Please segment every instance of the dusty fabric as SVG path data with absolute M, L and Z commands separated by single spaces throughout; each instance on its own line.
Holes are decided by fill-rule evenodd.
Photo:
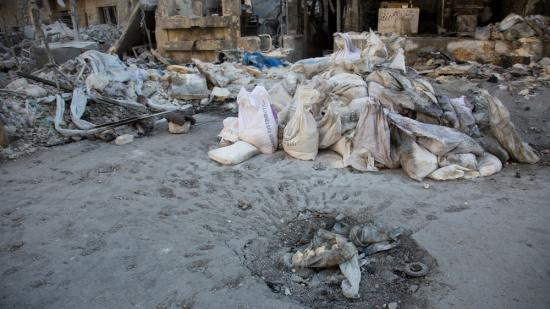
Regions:
M 302 160 L 314 160 L 317 155 L 319 147 L 319 134 L 316 121 L 315 120 L 303 101 L 300 100 L 294 114 L 284 129 L 283 147 L 286 152 L 293 157 Z
M 278 113 L 285 109 L 287 106 L 291 104 L 293 99 L 289 94 L 281 82 L 272 87 L 269 91 L 270 99 L 271 99 L 271 103 L 275 109 Z
M 237 141 L 237 142 L 229 146 L 219 148 L 208 152 L 209 158 L 221 164 L 228 165 L 235 165 L 241 163 L 258 154 L 259 152 L 258 148 L 252 145 L 242 141 Z
M 397 137 L 398 141 L 398 150 L 400 162 L 403 169 L 409 177 L 418 181 L 422 181 L 426 177 L 436 170 L 438 167 L 437 157 L 429 151 L 415 142 L 413 138 L 403 133 L 399 132 Z
M 439 167 L 443 167 L 451 165 L 458 165 L 465 168 L 472 170 L 477 170 L 477 157 L 473 154 L 452 154 L 444 156 L 438 158 Z
M 367 246 L 376 243 L 392 240 L 396 240 L 400 235 L 402 231 L 400 228 L 394 229 L 388 227 L 384 225 L 377 223 L 364 223 L 366 224 L 356 225 L 351 228 L 349 234 L 349 238 L 353 243 L 355 245 L 361 247 Z
M 485 177 L 490 176 L 499 172 L 502 170 L 502 163 L 499 158 L 489 153 L 484 153 L 484 154 L 479 162 L 478 167 L 479 165 L 479 172 L 482 177 Z
M 390 130 L 386 115 L 381 105 L 369 98 L 366 98 L 367 102 L 366 107 L 361 114 L 357 126 L 353 140 L 353 148 L 352 157 L 361 158 L 371 156 L 375 161 L 384 166 L 390 168 L 395 168 L 399 166 L 395 153 L 392 157 Z M 349 164 L 356 169 L 361 170 L 372 170 L 373 166 L 369 166 L 362 160 L 357 161 L 350 158 Z
M 489 105 L 489 112 L 491 131 L 494 136 L 507 151 L 514 160 L 524 163 L 535 163 L 539 161 L 539 158 L 533 150 L 528 144 L 523 142 L 511 120 L 508 109 L 495 97 L 490 95 L 487 91 L 482 89 L 481 92 L 488 99 Z
M 243 87 L 239 93 L 237 100 L 239 107 L 238 123 L 239 131 L 239 139 L 255 146 L 263 153 L 274 153 L 277 149 L 278 142 L 277 139 L 277 123 L 270 104 L 268 93 L 263 86 L 258 86 L 251 92 L 247 92 Z
M 483 154 L 484 150 L 474 139 L 462 133 L 451 128 L 435 125 L 422 123 L 395 113 L 388 113 L 388 117 L 392 124 L 414 139 L 432 153 L 441 156 L 450 153 L 460 154 L 461 153 L 472 153 L 478 155 Z
M 471 170 L 455 164 L 452 164 L 438 169 L 429 175 L 428 178 L 435 180 L 442 181 L 460 179 L 464 177 L 465 176 L 465 172 L 471 171 Z
M 239 127 L 238 118 L 236 117 L 228 117 L 223 120 L 223 128 L 221 131 L 218 135 L 222 140 L 230 142 L 237 142 L 239 137 Z
M 349 260 L 354 256 L 357 255 L 357 248 L 343 236 L 333 233 L 323 229 L 319 229 L 310 244 L 305 248 L 293 254 L 291 260 L 294 267 L 302 267 L 325 268 L 336 266 Z
M 355 99 L 362 98 L 367 96 L 367 85 L 365 81 L 359 75 L 348 73 L 340 73 L 330 78 L 328 82 L 332 88 L 331 93 L 344 98 L 350 102 Z
M 331 146 L 337 142 L 342 138 L 342 125 L 340 116 L 336 114 L 331 106 L 329 106 L 319 124 L 319 149 L 325 149 Z
M 508 153 L 493 136 L 490 135 L 486 135 L 482 137 L 478 139 L 477 139 L 481 146 L 488 152 L 498 157 L 501 161 L 502 162 L 508 162 L 510 158 L 510 156 Z

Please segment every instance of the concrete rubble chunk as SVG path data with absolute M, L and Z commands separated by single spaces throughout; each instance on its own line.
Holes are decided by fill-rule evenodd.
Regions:
M 219 102 L 224 102 L 228 99 L 231 94 L 229 90 L 225 88 L 215 87 L 214 87 L 211 93 L 211 96 L 212 100 Z
M 130 134 L 119 135 L 115 140 L 115 144 L 118 145 L 123 145 L 131 143 L 134 141 L 134 136 Z

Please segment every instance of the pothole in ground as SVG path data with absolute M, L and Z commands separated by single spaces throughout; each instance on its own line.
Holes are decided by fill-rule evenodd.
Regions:
M 294 218 L 289 220 L 287 226 L 281 229 L 270 238 L 261 238 L 250 241 L 244 247 L 245 262 L 252 274 L 261 278 L 273 292 L 290 297 L 309 307 L 316 308 L 395 308 L 424 308 L 428 306 L 427 300 L 423 296 L 423 292 L 438 288 L 434 278 L 438 271 L 435 259 L 412 239 L 410 233 L 405 232 L 399 238 L 399 245 L 391 250 L 376 253 L 367 257 L 368 264 L 361 266 L 360 299 L 349 299 L 344 297 L 340 284 L 344 278 L 337 266 L 331 270 L 306 268 L 288 268 L 283 261 L 284 254 L 302 248 L 308 244 L 319 229 L 331 230 L 336 222 L 336 214 L 313 211 L 304 211 Z M 406 264 L 420 262 L 429 267 L 429 273 L 423 277 L 411 277 L 402 271 Z M 341 222 L 351 226 L 373 221 L 365 215 L 347 216 Z M 325 275 L 331 273 L 330 277 Z

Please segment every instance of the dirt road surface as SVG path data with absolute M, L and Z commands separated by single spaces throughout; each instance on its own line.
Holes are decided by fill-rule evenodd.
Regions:
M 297 161 L 280 152 L 273 155 L 260 155 L 238 166 L 224 167 L 208 159 L 205 153 L 216 145 L 222 117 L 201 114 L 191 134 L 174 136 L 162 131 L 124 146 L 88 141 L 53 148 L 36 155 L 0 165 L 0 308 L 297 308 L 308 307 L 289 296 L 272 292 L 262 279 L 251 274 L 243 256 L 243 248 L 249 240 L 269 238 L 299 212 L 307 209 L 348 214 L 360 212 L 392 225 L 400 225 L 413 231 L 413 237 L 437 260 L 440 270 L 432 285 L 417 291 L 434 308 L 549 308 L 550 302 L 550 167 L 542 165 L 508 165 L 503 172 L 491 177 L 469 181 L 431 182 L 429 189 L 405 176 L 401 170 L 362 174 L 330 167 L 330 155 L 324 154 L 315 162 Z M 239 209 L 240 201 L 252 204 L 248 210 Z M 385 303 L 400 302 L 389 295 Z

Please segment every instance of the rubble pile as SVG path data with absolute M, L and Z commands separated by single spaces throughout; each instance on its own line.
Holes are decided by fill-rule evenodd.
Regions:
M 119 25 L 105 24 L 99 24 L 97 25 L 92 25 L 88 27 L 80 29 L 80 32 L 83 40 L 92 40 L 104 44 L 111 45 L 115 43 L 120 37 L 122 35 L 123 27 Z
M 475 38 L 479 40 L 496 40 L 515 41 L 529 38 L 542 37 L 550 37 L 550 16 L 534 15 L 523 17 L 513 13 L 506 17 L 499 23 L 477 28 L 475 34 Z
M 241 90 L 238 97 L 239 115 L 237 119 L 226 119 L 221 135 L 223 145 L 239 140 L 255 147 L 219 148 L 211 158 L 220 162 L 240 163 L 256 152 L 267 154 L 283 149 L 290 156 L 303 160 L 314 160 L 320 149 L 329 149 L 341 155 L 344 166 L 360 171 L 376 171 L 381 169 L 402 167 L 411 178 L 420 181 L 427 177 L 435 180 L 466 179 L 489 176 L 501 170 L 502 164 L 510 160 L 526 163 L 537 163 L 538 156 L 529 145 L 523 142 L 510 120 L 509 112 L 503 104 L 485 90 L 479 89 L 469 97 L 450 98 L 436 90 L 429 81 L 405 65 L 404 51 L 399 48 L 392 52 L 373 31 L 366 36 L 367 45 L 363 50 L 357 49 L 346 34 L 337 34 L 344 38 L 345 46 L 328 57 L 302 60 L 294 64 L 284 79 L 267 90 L 260 85 L 251 92 Z
M 242 87 L 249 89 L 253 88 L 257 77 L 266 80 L 272 78 L 282 78 L 283 72 L 264 78 L 265 74 L 255 68 L 233 63 L 225 63 L 217 65 L 195 61 L 195 65 L 183 66 L 178 65 L 164 66 L 148 50 L 140 50 L 137 58 L 129 57 L 123 62 L 116 56 L 90 50 L 56 67 L 46 67 L 30 75 L 43 80 L 39 83 L 32 79 L 14 78 L 0 93 L 3 99 L 1 103 L 0 116 L 10 140 L 8 148 L 0 148 L 0 155 L 4 158 L 15 158 L 19 155 L 36 151 L 39 147 L 56 145 L 84 138 L 110 141 L 118 136 L 134 132 L 138 134 L 147 134 L 154 125 L 154 121 L 160 118 L 167 118 L 168 130 L 173 133 L 187 133 L 195 119 L 186 119 L 182 122 L 172 121 L 168 112 L 180 112 L 188 116 L 205 109 L 209 105 L 219 106 L 227 101 L 234 100 L 236 91 Z M 122 125 L 115 128 L 109 125 L 117 122 L 130 120 L 134 117 L 148 117 L 148 121 L 131 121 L 136 128 Z M 65 109 L 65 101 L 70 102 L 70 107 Z M 155 117 L 149 116 L 161 113 Z

